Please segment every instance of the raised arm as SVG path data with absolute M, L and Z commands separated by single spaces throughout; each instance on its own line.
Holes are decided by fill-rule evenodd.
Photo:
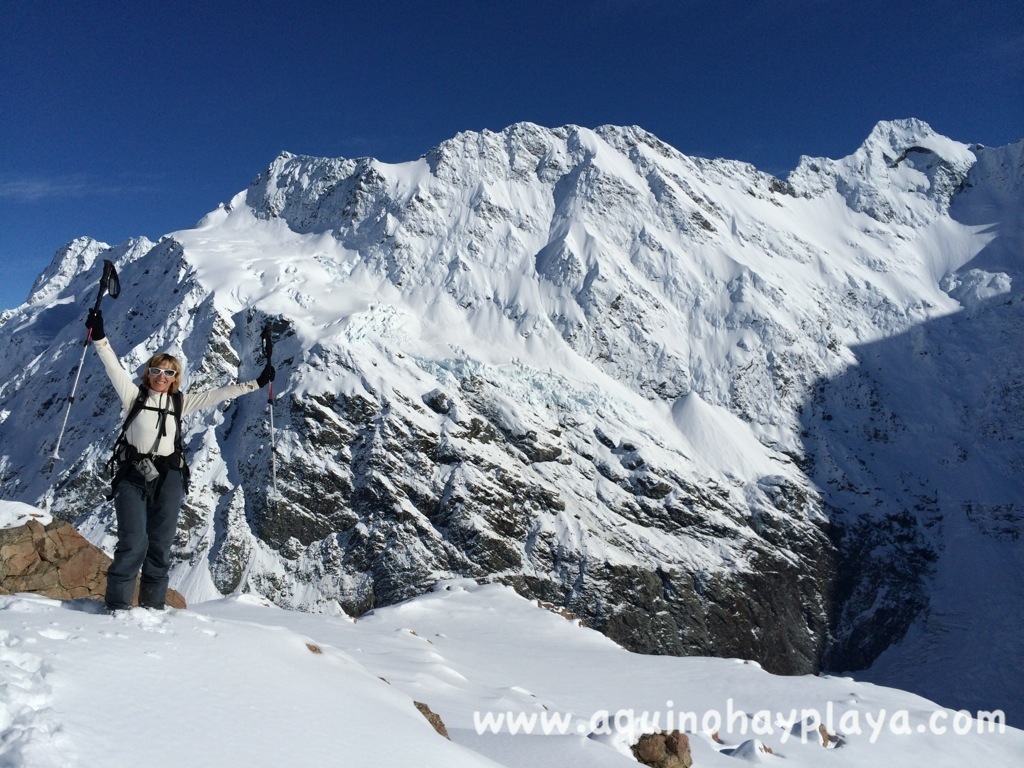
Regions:
M 255 380 L 247 382 L 229 385 L 197 393 L 183 393 L 183 415 L 214 406 L 218 404 L 257 390 L 259 386 Z
M 276 372 L 269 361 L 256 380 L 221 387 L 203 392 L 185 394 L 183 402 L 183 414 L 203 409 L 254 391 L 265 386 L 275 378 Z
M 110 344 L 106 336 L 93 340 L 94 346 L 108 376 L 123 404 L 126 408 L 138 398 L 139 388 L 122 366 L 119 359 Z

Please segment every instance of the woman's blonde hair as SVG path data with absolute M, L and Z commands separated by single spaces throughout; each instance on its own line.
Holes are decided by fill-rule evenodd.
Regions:
M 171 382 L 168 391 L 173 392 L 179 391 L 181 380 L 182 368 L 181 364 L 174 356 L 164 353 L 160 353 L 151 357 L 145 365 L 142 378 L 145 385 L 149 387 L 149 377 L 148 370 L 150 367 L 167 368 L 172 368 L 178 373 Z

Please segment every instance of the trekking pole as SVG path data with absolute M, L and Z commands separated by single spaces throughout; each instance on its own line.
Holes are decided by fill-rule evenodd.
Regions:
M 272 484 L 273 497 L 277 497 L 276 472 L 276 453 L 274 428 L 273 393 L 273 379 L 268 384 L 268 403 L 271 452 Z M 268 366 L 272 364 L 273 340 L 272 336 L 271 323 L 266 322 L 261 336 L 264 355 Z
M 69 398 L 63 421 L 50 462 L 51 469 L 56 461 L 60 460 L 59 450 L 66 427 L 77 388 L 89 343 L 92 338 L 92 327 L 87 334 Z M 108 293 L 111 297 L 116 299 L 120 292 L 119 280 L 113 262 L 109 260 L 104 260 L 102 276 L 100 280 L 98 294 L 93 308 L 94 312 L 98 313 L 104 293 Z

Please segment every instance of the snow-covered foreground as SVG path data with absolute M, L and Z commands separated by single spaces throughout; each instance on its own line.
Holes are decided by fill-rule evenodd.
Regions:
M 278 766 L 282 765 L 595 767 L 636 766 L 624 747 L 629 729 L 655 730 L 680 726 L 690 732 L 695 766 L 735 766 L 754 761 L 794 766 L 1020 766 L 1024 760 L 1024 732 L 1015 729 L 979 734 L 991 725 L 945 709 L 917 696 L 844 678 L 771 676 L 753 663 L 736 660 L 643 656 L 623 650 L 603 636 L 516 595 L 511 589 L 461 580 L 439 583 L 432 593 L 355 619 L 284 611 L 254 595 L 241 595 L 160 613 L 141 609 L 108 617 L 94 601 L 60 602 L 32 595 L 0 596 L 0 766 Z M 443 717 L 453 741 L 438 736 L 412 702 L 424 702 Z M 841 746 L 823 749 L 814 716 L 822 718 Z M 642 728 L 643 713 L 661 718 L 657 728 Z M 504 717 L 501 733 L 478 731 Z

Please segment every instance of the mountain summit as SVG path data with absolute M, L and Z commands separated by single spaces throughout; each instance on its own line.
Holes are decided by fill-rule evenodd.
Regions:
M 422 593 L 441 578 L 464 576 L 507 583 L 522 594 L 565 607 L 630 649 L 659 653 L 740 656 L 782 673 L 881 668 L 891 684 L 925 688 L 933 676 L 915 673 L 933 662 L 958 666 L 962 689 L 922 692 L 957 706 L 1020 706 L 999 664 L 962 651 L 980 633 L 1007 664 L 1019 630 L 1019 589 L 997 590 L 1021 569 L 1020 532 L 1024 530 L 1021 373 L 1022 143 L 994 149 L 952 142 L 916 119 L 880 123 L 860 148 L 843 160 L 804 158 L 786 181 L 739 162 L 687 157 L 641 128 L 514 125 L 501 132 L 463 132 L 409 163 L 280 155 L 249 186 L 190 229 L 113 248 L 82 238 L 61 249 L 23 304 L 0 325 L 0 497 L 46 505 L 102 547 L 113 543 L 103 468 L 119 424 L 115 398 L 95 358 L 87 356 L 61 463 L 51 475 L 45 468 L 81 348 L 83 312 L 96 293 L 99 258 L 116 261 L 123 295 L 103 305 L 112 344 L 130 369 L 161 349 L 184 361 L 186 388 L 216 385 L 258 372 L 259 333 L 268 320 L 278 331 L 276 425 L 278 497 L 271 497 L 266 405 L 254 397 L 186 422 L 194 488 L 179 524 L 172 583 L 190 602 L 252 590 L 292 608 L 357 613 Z M 966 578 L 985 593 L 973 603 L 957 596 Z

